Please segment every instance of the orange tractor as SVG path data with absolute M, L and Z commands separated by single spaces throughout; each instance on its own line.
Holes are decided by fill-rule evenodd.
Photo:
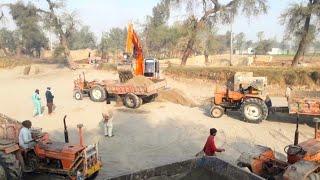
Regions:
M 67 129 L 65 125 L 65 138 L 66 142 L 57 142 L 50 139 L 48 133 L 42 133 L 40 129 L 32 129 L 32 138 L 36 140 L 36 144 L 34 149 L 25 150 L 19 147 L 18 142 L 19 131 L 22 126 L 21 123 L 0 113 L 0 180 L 17 180 L 22 178 L 23 171 L 21 165 L 23 163 L 29 168 L 28 172 L 50 173 L 60 175 L 70 179 L 75 179 L 79 178 L 86 179 L 98 173 L 102 166 L 100 159 L 98 156 L 98 149 L 97 145 L 91 145 L 87 146 L 83 144 L 82 131 L 82 125 L 78 125 L 80 137 L 80 144 L 69 144 Z M 66 115 L 64 121 L 64 125 L 65 121 Z M 17 158 L 22 156 L 22 158 Z
M 299 132 L 298 127 L 299 121 L 297 117 L 297 124 L 295 133 L 294 144 L 286 146 L 284 150 L 287 156 L 287 161 L 278 160 L 275 156 L 275 152 L 271 148 L 258 145 L 256 145 L 254 149 L 249 152 L 242 153 L 238 160 L 238 166 L 243 167 L 249 168 L 250 171 L 264 178 L 269 179 L 301 180 L 305 180 L 309 179 L 312 180 L 316 180 L 320 179 L 320 137 L 319 126 L 320 118 L 314 118 L 315 126 L 315 133 L 314 138 L 308 140 L 300 143 L 298 143 Z
M 218 118 L 222 116 L 227 109 L 233 109 L 240 110 L 244 119 L 249 122 L 258 123 L 267 118 L 268 114 L 268 108 L 260 94 L 258 90 L 252 86 L 249 86 L 246 92 L 231 91 L 228 87 L 226 90 L 217 91 L 215 94 L 213 104 L 211 108 L 210 113 L 213 118 Z

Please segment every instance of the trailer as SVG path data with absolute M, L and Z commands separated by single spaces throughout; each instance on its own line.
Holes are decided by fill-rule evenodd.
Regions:
M 157 167 L 121 175 L 116 177 L 111 177 L 110 180 L 155 180 L 159 179 L 174 180 L 185 180 L 208 179 L 231 180 L 239 180 L 237 179 L 246 180 L 262 180 L 264 179 L 254 174 L 247 170 L 240 168 L 220 159 L 216 157 L 207 157 L 196 158 L 164 165 Z
M 83 73 L 83 79 L 80 75 L 79 78 L 74 81 L 74 98 L 77 100 L 82 100 L 84 96 L 88 96 L 92 101 L 97 102 L 101 102 L 105 101 L 110 102 L 110 98 L 114 97 L 122 99 L 124 105 L 129 108 L 136 108 L 140 107 L 143 103 L 147 103 L 153 101 L 157 97 L 158 93 L 161 89 L 165 88 L 167 84 L 165 79 L 149 79 L 154 83 L 150 84 L 138 84 L 122 83 L 118 81 L 114 80 L 104 80 L 100 81 L 98 80 L 90 81 L 86 81 Z

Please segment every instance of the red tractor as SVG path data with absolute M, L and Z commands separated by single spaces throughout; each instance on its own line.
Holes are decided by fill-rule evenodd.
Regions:
M 0 114 L 0 170 L 0 180 L 17 180 L 22 178 L 23 171 L 21 165 L 21 158 L 17 158 L 22 155 L 24 163 L 31 172 L 50 173 L 60 175 L 70 179 L 82 178 L 85 179 L 98 173 L 102 166 L 100 158 L 98 155 L 98 149 L 97 145 L 91 145 L 87 146 L 83 144 L 82 131 L 82 125 L 78 125 L 80 137 L 80 144 L 70 144 L 68 141 L 68 133 L 65 125 L 65 138 L 66 142 L 57 142 L 50 139 L 48 133 L 42 133 L 40 129 L 32 129 L 32 133 L 33 139 L 36 139 L 36 144 L 34 149 L 25 150 L 19 147 L 18 142 L 19 131 L 22 126 L 21 123 L 2 114 Z M 66 115 L 63 121 L 65 122 Z

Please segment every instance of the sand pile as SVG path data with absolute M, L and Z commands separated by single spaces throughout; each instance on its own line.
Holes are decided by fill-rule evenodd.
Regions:
M 164 101 L 168 101 L 173 103 L 180 104 L 186 106 L 195 107 L 196 105 L 194 101 L 186 96 L 183 92 L 177 89 L 171 89 L 167 90 L 163 90 L 158 93 L 158 95 L 157 100 Z
M 126 84 L 134 85 L 139 86 L 148 86 L 154 84 L 153 81 L 152 81 L 149 79 L 141 75 L 137 76 L 136 76 L 129 80 L 128 80 Z

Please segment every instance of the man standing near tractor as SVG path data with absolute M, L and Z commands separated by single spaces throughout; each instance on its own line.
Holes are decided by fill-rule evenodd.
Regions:
M 45 94 L 46 96 L 47 105 L 48 109 L 48 114 L 50 115 L 52 113 L 53 105 L 53 100 L 54 96 L 52 95 L 51 88 L 49 87 L 47 87 L 47 90 Z
M 36 115 L 42 116 L 41 103 L 41 99 L 39 95 L 39 91 L 37 88 L 32 96 L 32 100 L 34 105 L 34 111 L 33 116 L 38 116 Z

